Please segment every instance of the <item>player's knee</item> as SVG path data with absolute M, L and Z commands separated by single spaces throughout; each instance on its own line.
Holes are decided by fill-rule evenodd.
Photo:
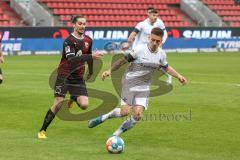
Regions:
M 134 113 L 133 117 L 136 121 L 140 121 L 142 117 L 142 113 L 141 112 L 138 112 Z
M 55 101 L 57 104 L 63 102 L 64 98 L 62 97 L 55 97 Z
M 3 77 L 0 73 L 0 85 L 3 81 Z
M 84 104 L 84 103 L 78 107 L 82 108 L 80 109 L 86 110 L 88 108 L 88 104 Z
M 63 106 L 63 102 L 64 98 L 62 97 L 55 97 L 54 102 L 54 103 L 51 109 L 53 110 L 51 111 L 56 111 L 57 113 L 58 109 L 59 111 L 62 106 Z
M 130 108 L 121 108 L 121 116 L 128 116 L 130 113 Z
M 78 106 L 82 109 L 85 110 L 88 108 L 88 101 L 77 101 Z

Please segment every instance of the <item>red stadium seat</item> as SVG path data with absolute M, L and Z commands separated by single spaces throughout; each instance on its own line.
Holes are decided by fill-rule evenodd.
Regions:
M 219 16 L 222 16 L 223 21 L 230 22 L 232 22 L 239 21 L 240 11 L 240 7 L 239 5 L 235 5 L 235 1 L 233 0 L 202 0 L 203 2 L 209 6 L 209 8 L 216 12 Z M 230 23 L 231 27 L 232 25 L 236 26 L 236 24 L 234 23 Z
M 180 22 L 178 23 L 182 25 L 186 25 L 183 19 L 175 13 L 174 9 L 168 6 L 173 4 L 180 5 L 180 0 L 167 0 L 169 1 L 161 0 L 123 0 L 119 1 L 113 0 L 40 0 L 41 2 L 46 4 L 49 8 L 53 10 L 53 14 L 59 16 L 59 20 L 67 23 L 70 19 L 69 15 L 80 14 L 86 15 L 88 19 L 88 25 L 92 26 L 96 25 L 97 26 L 134 26 L 138 22 L 143 20 L 147 18 L 146 12 L 146 8 L 154 4 L 154 5 L 159 11 L 159 15 L 164 21 L 173 23 L 168 23 L 172 26 L 176 26 L 175 22 Z M 65 24 L 69 25 L 68 23 Z

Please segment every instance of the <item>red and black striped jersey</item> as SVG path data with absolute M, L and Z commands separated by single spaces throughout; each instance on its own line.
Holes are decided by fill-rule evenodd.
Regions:
M 63 46 L 62 56 L 58 69 L 58 74 L 61 75 L 68 75 L 68 78 L 83 78 L 83 77 L 85 70 L 85 63 L 83 62 L 77 64 L 73 64 L 73 60 L 72 62 L 71 59 L 79 57 L 82 55 L 87 54 L 92 54 L 92 40 L 89 36 L 85 35 L 83 35 L 83 38 L 78 38 L 76 37 L 72 34 L 70 34 L 65 40 Z

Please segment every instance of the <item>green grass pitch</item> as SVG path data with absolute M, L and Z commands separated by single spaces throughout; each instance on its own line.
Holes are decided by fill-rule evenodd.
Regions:
M 57 118 L 53 122 L 49 128 L 47 133 L 48 139 L 44 140 L 38 140 L 36 136 L 46 112 L 53 102 L 53 91 L 49 88 L 48 79 L 51 72 L 55 69 L 59 62 L 61 56 L 15 56 L 5 57 L 6 61 L 2 67 L 5 79 L 2 85 L 0 85 L 0 160 L 75 160 L 79 159 L 90 160 L 157 160 L 240 160 L 240 53 L 200 53 L 196 54 L 188 53 L 186 54 L 168 54 L 168 63 L 188 78 L 189 82 L 187 86 L 183 87 L 175 80 L 173 81 L 174 85 L 174 90 L 163 96 L 151 98 L 149 108 L 145 113 L 148 116 L 131 130 L 125 133 L 121 136 L 125 142 L 125 149 L 124 153 L 117 155 L 113 155 L 106 152 L 105 147 L 105 142 L 112 133 L 121 123 L 123 119 L 112 119 L 93 129 L 87 128 L 87 121 L 75 121 L 73 122 L 63 121 Z M 89 83 L 88 87 L 106 91 L 110 91 L 115 94 L 110 79 L 103 82 L 98 76 L 96 83 Z M 103 70 L 110 66 L 111 56 L 106 56 L 103 58 L 104 64 Z M 88 111 L 101 102 L 96 99 L 90 98 L 90 105 Z M 151 114 L 160 115 L 165 115 L 155 120 L 149 118 Z M 83 112 L 75 105 L 71 112 L 78 113 Z

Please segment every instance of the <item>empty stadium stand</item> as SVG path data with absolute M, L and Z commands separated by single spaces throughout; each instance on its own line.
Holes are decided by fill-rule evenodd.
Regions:
M 179 5 L 181 0 L 167 0 L 169 1 L 161 0 L 123 0 L 119 1 L 113 0 L 38 0 L 52 11 L 52 14 L 59 17 L 60 21 L 67 25 L 71 25 L 70 20 L 72 15 L 81 14 L 85 15 L 88 19 L 88 26 L 118 26 L 127 27 L 136 25 L 139 21 L 143 20 L 147 17 L 146 14 L 146 10 L 149 6 L 153 6 L 157 8 L 159 12 L 160 17 L 164 22 L 166 26 L 179 26 L 177 27 L 183 26 L 183 27 L 191 25 L 176 12 L 168 5 Z
M 233 0 L 201 0 L 206 4 L 207 4 L 210 9 L 212 10 L 218 15 L 222 17 L 223 21 L 233 27 L 240 27 L 240 6 Z
M 24 25 L 21 20 L 21 18 L 10 6 L 10 1 L 8 0 L 2 0 L 4 1 L 0 1 L 0 26 L 22 26 Z

